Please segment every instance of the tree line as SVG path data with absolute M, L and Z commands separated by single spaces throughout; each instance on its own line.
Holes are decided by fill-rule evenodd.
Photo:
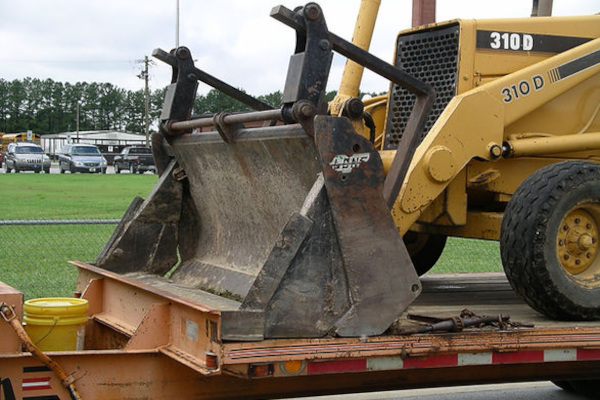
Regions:
M 79 82 L 74 84 L 59 82 L 48 79 L 25 78 L 11 81 L 0 79 L 0 132 L 23 132 L 29 130 L 41 135 L 54 133 L 92 130 L 113 130 L 144 133 L 145 124 L 144 119 L 145 107 L 143 90 L 132 91 L 123 89 L 108 83 L 93 83 Z M 193 113 L 198 115 L 223 111 L 233 112 L 250 110 L 247 106 L 212 88 L 206 95 L 198 95 L 195 101 Z M 151 125 L 159 120 L 166 88 L 149 91 L 149 117 Z M 275 107 L 280 107 L 281 91 L 256 97 L 260 100 Z M 327 100 L 333 99 L 336 91 L 327 93 Z

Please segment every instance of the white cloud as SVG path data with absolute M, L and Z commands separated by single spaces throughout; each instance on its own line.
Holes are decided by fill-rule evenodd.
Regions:
M 176 0 L 113 0 L 93 1 L 59 0 L 30 0 L 26 1 L 0 0 L 0 15 L 4 16 L 0 29 L 0 78 L 8 80 L 32 77 L 67 82 L 88 81 L 107 82 L 131 90 L 141 89 L 144 83 L 136 76 L 143 66 L 136 62 L 158 47 L 168 51 L 175 45 Z M 294 32 L 269 16 L 271 8 L 279 3 L 275 0 L 180 0 L 180 44 L 189 47 L 200 68 L 252 94 L 263 94 L 283 89 L 288 60 L 295 46 Z M 528 17 L 531 11 L 531 1 L 507 0 L 500 2 L 484 2 L 480 0 L 437 0 L 437 20 L 464 18 Z M 396 32 L 410 27 L 412 1 L 408 0 L 382 0 L 371 48 L 372 53 L 387 61 L 392 61 Z M 359 0 L 321 0 L 329 29 L 344 38 L 351 40 Z M 598 0 L 554 0 L 555 15 L 591 14 L 600 11 Z M 157 60 L 151 71 L 151 87 L 161 87 L 169 83 L 171 69 Z M 362 90 L 386 91 L 387 84 L 367 72 Z M 336 57 L 329 83 L 331 89 L 336 89 L 344 63 L 343 57 Z M 279 2 L 292 9 L 303 2 L 285 0 Z M 200 91 L 205 93 L 209 89 L 202 85 Z

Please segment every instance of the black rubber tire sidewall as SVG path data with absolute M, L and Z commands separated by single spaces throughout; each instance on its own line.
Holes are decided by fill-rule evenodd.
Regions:
M 600 166 L 594 163 L 577 161 L 567 161 L 548 166 L 531 175 L 516 191 L 508 205 L 503 219 L 500 244 L 502 260 L 508 278 L 515 291 L 535 309 L 553 318 L 569 320 L 588 320 L 600 318 L 600 288 L 586 289 L 571 279 L 561 265 L 556 254 L 556 237 L 560 223 L 567 212 L 583 201 L 600 202 Z
M 446 244 L 447 236 L 439 234 L 426 234 L 409 231 L 404 237 L 405 243 L 413 264 L 418 276 L 421 276 L 428 272 L 436 263 L 440 257 Z M 426 238 L 424 244 L 420 246 L 412 246 L 411 243 L 406 243 L 415 235 L 424 235 Z M 418 240 L 415 236 L 415 241 Z

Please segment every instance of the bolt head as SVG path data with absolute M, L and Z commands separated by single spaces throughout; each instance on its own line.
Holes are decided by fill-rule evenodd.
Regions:
M 309 4 L 306 8 L 305 10 L 306 14 L 309 19 L 313 20 L 317 19 L 320 16 L 321 12 L 319 7 L 315 4 Z
M 301 106 L 300 112 L 303 117 L 310 118 L 314 116 L 315 115 L 315 111 L 313 106 L 309 104 L 305 104 Z
M 321 39 L 319 43 L 319 47 L 324 51 L 329 51 L 331 48 L 331 44 L 328 40 L 324 39 Z
M 188 50 L 185 48 L 180 48 L 182 47 L 178 48 L 176 53 L 179 58 L 181 59 L 185 59 L 189 58 L 190 54 Z
M 492 158 L 497 158 L 501 157 L 502 153 L 502 149 L 499 145 L 495 144 L 490 147 L 489 151 Z

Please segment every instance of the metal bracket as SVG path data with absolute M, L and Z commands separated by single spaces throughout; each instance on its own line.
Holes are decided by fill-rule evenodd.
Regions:
M 184 167 L 179 166 L 175 168 L 172 173 L 172 176 L 174 180 L 179 182 L 185 180 L 187 177 Z
M 271 11 L 271 16 L 296 30 L 297 37 L 295 54 L 291 56 L 282 100 L 284 107 L 291 108 L 294 102 L 305 100 L 311 103 L 316 110 L 318 114 L 325 114 L 326 106 L 324 99 L 328 77 L 333 56 L 331 43 L 329 39 L 329 32 L 321 8 L 315 3 L 308 3 L 305 7 L 292 11 L 282 6 L 276 7 Z
M 173 68 L 173 74 L 172 83 L 167 88 L 163 105 L 160 128 L 163 133 L 167 136 L 179 135 L 187 132 L 170 130 L 169 124 L 176 121 L 188 120 L 191 114 L 198 84 L 197 77 L 191 53 L 186 47 L 180 47 L 169 54 L 161 50 L 154 50 L 153 55 L 158 58 L 169 63 Z
M 215 126 L 221 137 L 225 142 L 230 144 L 234 142 L 238 131 L 244 128 L 244 124 L 240 123 L 227 124 L 224 120 L 226 116 L 231 115 L 231 113 L 225 112 L 219 112 L 213 116 L 213 119 Z
M 0 314 L 2 317 L 6 322 L 10 322 L 17 317 L 13 307 L 9 306 L 5 303 L 1 303 L 3 304 L 0 304 Z

